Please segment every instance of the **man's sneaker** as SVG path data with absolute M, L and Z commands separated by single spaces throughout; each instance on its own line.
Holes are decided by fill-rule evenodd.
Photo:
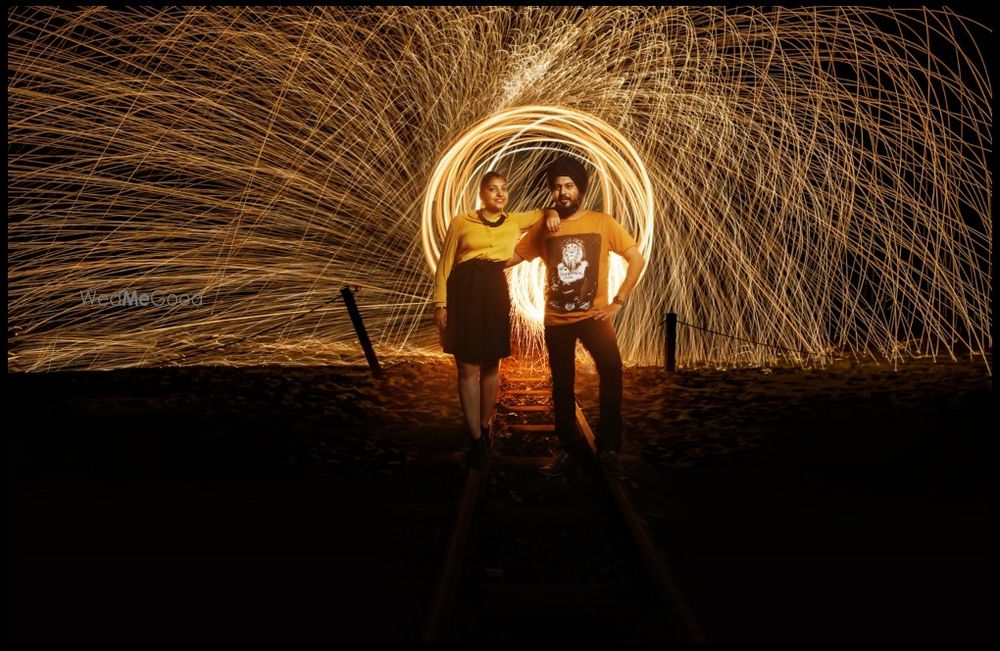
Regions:
M 554 458 L 554 460 L 548 464 L 538 469 L 540 473 L 548 477 L 558 477 L 564 475 L 570 462 L 570 455 L 565 451 L 559 451 Z
M 605 450 L 600 452 L 598 456 L 601 467 L 606 473 L 612 476 L 622 478 L 626 476 L 625 470 L 617 452 L 613 450 Z

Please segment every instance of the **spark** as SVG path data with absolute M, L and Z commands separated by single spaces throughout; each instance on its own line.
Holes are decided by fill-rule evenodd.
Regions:
M 441 355 L 428 307 L 437 253 L 448 219 L 475 203 L 476 176 L 495 165 L 510 176 L 512 209 L 535 208 L 548 200 L 537 173 L 557 152 L 578 156 L 592 171 L 590 206 L 614 214 L 640 243 L 649 265 L 616 326 L 626 363 L 659 363 L 664 313 L 738 340 L 682 326 L 678 346 L 679 364 L 761 365 L 775 362 L 775 350 L 749 340 L 804 352 L 793 362 L 822 365 L 831 352 L 897 362 L 916 356 L 990 355 L 992 344 L 992 90 L 989 66 L 980 48 L 992 30 L 948 9 L 875 9 L 833 6 L 800 8 L 240 7 L 139 9 L 16 7 L 8 11 L 8 370 L 31 371 L 195 364 L 322 364 L 363 359 L 349 317 L 335 300 L 342 285 L 360 286 L 358 301 L 379 355 Z M 540 269 L 537 262 L 508 272 L 518 315 L 516 336 L 530 349 L 539 345 Z M 203 296 L 199 303 L 152 306 L 99 305 L 80 300 L 81 293 L 114 294 L 124 291 Z

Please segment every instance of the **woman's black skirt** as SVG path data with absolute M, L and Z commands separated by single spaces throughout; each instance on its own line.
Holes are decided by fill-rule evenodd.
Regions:
M 503 271 L 505 263 L 481 259 L 472 259 L 456 265 L 451 271 L 447 281 L 447 326 L 444 333 L 443 342 L 444 352 L 455 355 L 459 361 L 470 363 L 482 363 L 510 356 L 510 337 L 511 327 L 510 316 L 511 304 L 508 285 Z

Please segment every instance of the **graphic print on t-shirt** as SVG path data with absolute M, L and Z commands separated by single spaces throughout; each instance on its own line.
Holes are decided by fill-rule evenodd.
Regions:
M 545 258 L 547 273 L 547 303 L 550 308 L 559 312 L 573 312 L 590 310 L 597 292 L 600 267 L 601 236 L 597 232 L 549 237 L 545 242 Z

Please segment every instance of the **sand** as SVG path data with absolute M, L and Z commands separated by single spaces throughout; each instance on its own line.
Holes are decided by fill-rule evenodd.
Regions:
M 415 525 L 402 515 L 409 506 L 455 496 L 462 471 L 424 463 L 428 454 L 459 449 L 465 439 L 451 362 L 422 357 L 384 362 L 384 378 L 374 379 L 365 367 L 303 367 L 138 369 L 100 373 L 7 374 L 16 416 L 8 434 L 12 641 L 411 641 L 449 524 L 446 512 L 434 525 Z M 625 368 L 626 480 L 656 537 L 713 641 L 987 641 L 991 638 L 992 488 L 992 379 L 983 364 L 915 360 L 895 370 L 887 366 L 847 364 L 826 369 L 683 370 L 671 376 L 656 368 Z M 597 423 L 597 376 L 584 359 L 578 366 L 578 398 L 591 423 Z

